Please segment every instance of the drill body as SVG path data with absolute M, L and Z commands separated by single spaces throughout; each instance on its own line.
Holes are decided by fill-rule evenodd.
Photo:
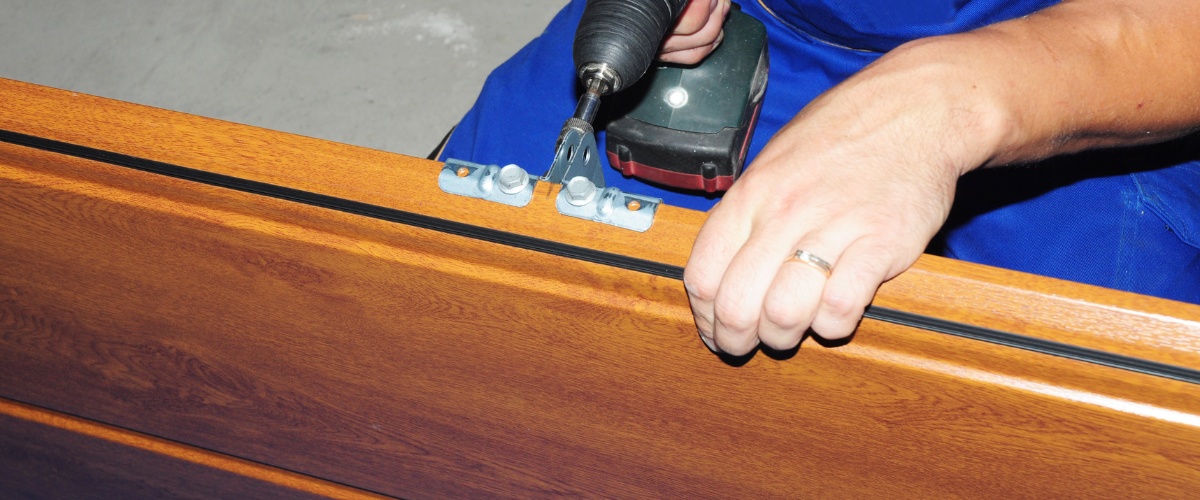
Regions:
M 589 0 L 577 30 L 572 51 L 577 72 L 585 90 L 573 115 L 564 128 L 564 134 L 571 128 L 591 134 L 601 97 L 618 92 L 607 128 L 607 155 L 611 164 L 625 174 L 667 186 L 711 192 L 727 190 L 740 173 L 765 89 L 768 66 L 765 29 L 762 24 L 735 8 L 729 13 L 723 43 L 698 66 L 660 65 L 651 68 L 663 39 L 685 7 L 687 0 Z

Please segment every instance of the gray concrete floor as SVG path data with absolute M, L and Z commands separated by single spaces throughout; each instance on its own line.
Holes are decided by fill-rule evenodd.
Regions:
M 0 0 L 0 77 L 8 78 L 274 129 L 417 156 L 426 156 L 469 107 L 490 70 L 538 34 L 567 0 L 177 0 Z

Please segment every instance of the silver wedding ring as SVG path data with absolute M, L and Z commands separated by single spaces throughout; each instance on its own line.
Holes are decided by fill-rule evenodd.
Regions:
M 824 274 L 827 279 L 830 276 L 832 271 L 832 265 L 827 261 L 805 250 L 797 250 L 792 256 L 791 258 L 808 265 L 818 270 Z

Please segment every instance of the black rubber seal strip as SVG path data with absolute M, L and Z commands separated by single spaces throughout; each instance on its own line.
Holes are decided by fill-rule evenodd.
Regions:
M 684 270 L 680 267 L 507 232 L 350 200 L 151 160 L 4 130 L 0 130 L 0 142 L 4 142 L 219 187 L 311 205 L 538 252 L 682 281 Z M 1200 384 L 1200 370 L 1183 367 L 1047 340 L 871 305 L 864 313 L 865 318 L 1001 345 L 1194 384 Z
M 146 159 L 8 131 L 0 130 L 0 141 L 32 148 L 100 162 L 194 182 L 316 206 L 495 243 L 660 276 L 682 278 L 682 271 L 674 266 L 526 236 L 340 198 Z
M 869 306 L 864 317 L 890 323 L 952 335 L 1095 364 L 1200 385 L 1200 370 L 1162 363 L 1059 342 L 925 316 L 888 308 Z

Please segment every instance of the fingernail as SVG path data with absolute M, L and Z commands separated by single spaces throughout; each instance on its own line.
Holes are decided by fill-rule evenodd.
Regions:
M 702 341 L 710 351 L 714 353 L 718 353 L 722 352 L 716 347 L 714 340 L 707 337 L 701 334 L 700 337 Z

